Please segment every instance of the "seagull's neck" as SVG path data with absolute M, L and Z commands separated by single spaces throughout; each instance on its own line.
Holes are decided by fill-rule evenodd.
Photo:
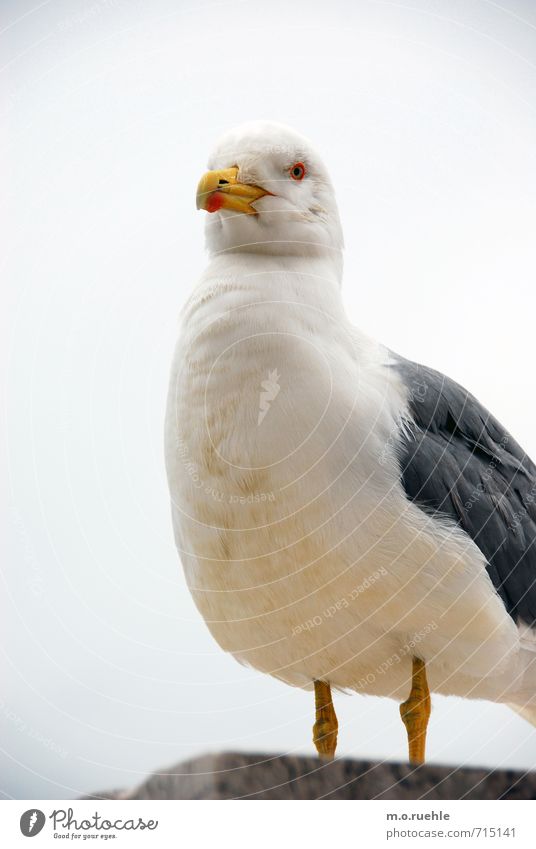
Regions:
M 295 299 L 302 303 L 312 303 L 321 309 L 324 304 L 331 309 L 341 301 L 341 291 L 342 261 L 328 256 L 288 256 L 259 254 L 235 251 L 222 253 L 212 257 L 200 281 L 201 287 L 210 282 L 213 286 L 220 280 L 223 288 L 241 290 L 248 296 L 268 297 L 288 302 Z

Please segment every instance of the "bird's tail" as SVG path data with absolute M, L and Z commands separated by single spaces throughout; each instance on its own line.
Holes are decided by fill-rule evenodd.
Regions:
M 522 706 L 511 704 L 507 705 L 514 711 L 523 717 L 523 718 L 534 726 L 536 726 L 536 705 L 530 705 Z

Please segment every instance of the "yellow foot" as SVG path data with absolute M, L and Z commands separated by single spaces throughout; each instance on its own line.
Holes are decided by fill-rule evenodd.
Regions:
M 314 681 L 315 695 L 316 720 L 313 729 L 313 740 L 320 758 L 326 760 L 333 760 L 337 745 L 338 723 L 333 705 L 330 686 L 326 682 Z
M 413 657 L 412 686 L 408 699 L 400 705 L 400 714 L 406 728 L 408 737 L 409 759 L 410 763 L 416 765 L 424 763 L 427 726 L 431 711 L 431 701 L 427 681 L 424 661 Z

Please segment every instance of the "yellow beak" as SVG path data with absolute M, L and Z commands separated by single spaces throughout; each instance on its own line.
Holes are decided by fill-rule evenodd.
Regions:
M 246 214 L 258 214 L 251 204 L 265 195 L 272 195 L 269 191 L 254 185 L 244 184 L 237 181 L 238 168 L 236 166 L 231 168 L 205 172 L 198 185 L 196 198 L 197 204 L 197 209 L 203 209 L 209 212 L 215 212 L 223 208 Z

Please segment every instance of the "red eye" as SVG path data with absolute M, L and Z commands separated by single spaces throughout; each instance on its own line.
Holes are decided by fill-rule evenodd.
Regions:
M 293 165 L 290 170 L 290 175 L 293 180 L 299 181 L 303 179 L 305 175 L 306 171 L 304 164 L 302 162 L 298 162 Z

